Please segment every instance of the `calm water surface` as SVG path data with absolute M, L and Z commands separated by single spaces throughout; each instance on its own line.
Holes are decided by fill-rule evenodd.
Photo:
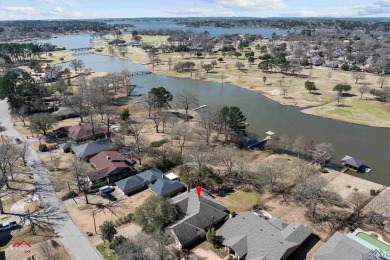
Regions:
M 350 155 L 365 161 L 373 170 L 367 174 L 350 173 L 356 176 L 390 186 L 390 129 L 355 125 L 304 114 L 297 108 L 283 106 L 267 98 L 230 84 L 213 83 L 195 80 L 174 78 L 151 74 L 142 76 L 135 76 L 130 80 L 137 85 L 135 90 L 139 93 L 146 93 L 153 87 L 163 86 L 174 94 L 181 89 L 187 89 L 198 95 L 202 104 L 211 105 L 233 105 L 241 108 L 250 124 L 247 129 L 249 133 L 265 138 L 265 131 L 271 130 L 277 134 L 287 133 L 293 138 L 302 135 L 313 139 L 316 143 L 323 142 L 333 143 L 335 150 L 334 158 L 335 163 L 345 155 Z M 116 57 L 112 57 L 96 55 L 84 55 L 76 57 L 85 61 L 86 66 L 98 72 L 118 72 L 125 68 L 131 71 L 145 71 L 144 67 Z M 57 38 L 59 45 L 67 47 L 78 44 L 82 47 L 89 43 L 89 35 L 77 35 L 73 41 L 69 35 L 61 42 L 62 37 Z M 71 45 L 60 45 L 62 43 Z

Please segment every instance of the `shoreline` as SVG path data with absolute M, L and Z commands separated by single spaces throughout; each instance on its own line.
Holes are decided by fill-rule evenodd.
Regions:
M 293 104 L 289 104 L 281 101 L 277 99 L 272 95 L 266 92 L 267 91 L 257 90 L 257 91 L 248 87 L 231 82 L 227 81 L 226 84 L 231 84 L 235 86 L 252 92 L 252 93 L 260 95 L 279 104 L 283 106 L 287 106 L 300 109 L 298 110 L 303 113 L 307 115 L 324 118 L 336 121 L 343 123 L 347 123 L 359 126 L 364 126 L 380 128 L 390 128 L 390 123 L 385 125 L 381 124 L 377 124 L 365 123 L 365 121 L 359 123 L 353 120 L 349 120 L 348 118 L 341 119 L 334 116 L 329 116 L 311 111 L 314 109 L 322 107 L 333 102 L 327 102 L 319 105 L 315 105 L 300 107 L 297 103 Z M 146 70 L 154 74 L 163 76 L 179 78 L 191 79 L 203 81 L 208 82 L 212 82 L 216 83 L 217 81 L 212 78 L 206 78 L 202 77 L 197 79 L 183 73 L 182 76 L 174 75 L 165 70 L 152 70 L 151 65 L 143 60 L 146 59 L 146 54 L 144 50 L 139 50 L 139 54 L 141 54 L 145 57 L 140 57 L 140 59 L 134 59 L 134 57 L 123 57 L 103 52 L 99 52 L 93 51 L 94 54 L 99 55 L 105 56 L 116 57 L 124 60 L 128 60 L 135 64 L 143 65 Z M 129 54 L 133 56 L 135 54 L 131 53 Z M 137 47 L 133 47 L 134 49 Z

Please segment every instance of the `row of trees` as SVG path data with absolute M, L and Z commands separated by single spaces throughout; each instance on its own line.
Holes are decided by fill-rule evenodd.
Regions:
M 16 43 L 2 43 L 4 44 L 0 44 L 0 58 L 3 58 L 6 62 L 11 63 L 21 63 L 35 59 L 39 59 L 41 52 L 42 54 L 42 50 L 41 46 L 31 43 L 22 44 Z

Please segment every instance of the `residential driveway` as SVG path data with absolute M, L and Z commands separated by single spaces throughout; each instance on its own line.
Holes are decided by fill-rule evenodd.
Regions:
M 56 195 L 47 174 L 47 170 L 38 154 L 34 150 L 30 148 L 30 154 L 27 160 L 33 174 L 36 185 L 44 188 L 44 190 L 40 190 L 38 194 L 43 204 L 48 204 L 56 208 L 57 215 L 64 218 L 61 220 L 52 219 L 51 222 L 58 232 L 60 242 L 63 244 L 72 259 L 81 260 L 90 260 L 101 259 L 100 255 L 98 254 L 96 250 L 86 237 L 80 231 L 67 213 L 65 208 Z M 7 129 L 3 132 L 12 139 L 18 138 L 21 140 L 26 141 L 14 128 L 11 122 L 8 107 L 6 100 L 2 100 L 0 103 L 0 120 L 4 128 Z

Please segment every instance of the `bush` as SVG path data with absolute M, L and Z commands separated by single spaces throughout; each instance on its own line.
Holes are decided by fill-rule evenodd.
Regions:
M 128 239 L 121 235 L 115 237 L 114 238 L 110 244 L 109 243 L 109 247 L 111 250 L 115 250 L 117 246 L 121 244 L 127 240 Z
M 132 220 L 134 215 L 133 213 L 129 213 L 129 214 L 123 217 L 117 218 L 119 219 L 115 222 L 115 226 L 117 227 L 128 223 L 131 223 Z
M 69 192 L 63 196 L 62 196 L 61 200 L 64 201 L 72 198 L 77 197 L 78 194 L 76 192 L 72 191 Z
M 349 65 L 345 64 L 343 64 L 343 66 L 342 64 L 340 68 L 345 71 L 349 71 L 350 69 L 349 70 Z
M 218 59 L 219 62 L 223 62 L 224 61 L 222 57 Z
M 168 142 L 170 141 L 166 139 L 161 139 L 163 140 L 155 141 L 154 141 L 150 143 L 150 147 L 155 148 L 159 147 Z
M 377 191 L 373 189 L 370 190 L 370 195 L 373 196 L 377 195 Z
M 104 221 L 103 225 L 102 225 L 99 227 L 101 232 L 101 239 L 102 237 L 103 241 L 107 241 L 111 243 L 113 239 L 115 234 L 117 234 L 117 230 L 116 230 L 113 222 L 111 221 Z
M 39 146 L 39 150 L 40 152 L 44 152 L 48 151 L 48 148 L 46 144 L 40 144 Z

